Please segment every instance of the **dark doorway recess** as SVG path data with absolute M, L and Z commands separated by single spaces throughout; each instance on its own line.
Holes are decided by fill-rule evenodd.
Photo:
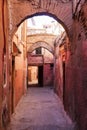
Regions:
M 65 103 L 65 62 L 63 62 L 63 103 Z M 65 107 L 65 104 L 64 105 Z
M 11 96 L 11 113 L 15 112 L 14 111 L 14 85 L 15 73 L 15 57 L 13 55 L 12 60 L 12 83 Z
M 38 83 L 39 87 L 43 87 L 43 66 L 38 66 Z

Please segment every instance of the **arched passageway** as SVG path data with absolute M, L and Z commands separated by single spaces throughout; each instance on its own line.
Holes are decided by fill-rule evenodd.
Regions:
M 27 83 L 26 81 L 27 77 L 27 53 L 26 37 L 23 36 L 26 35 L 26 24 L 25 20 L 34 16 L 42 16 L 44 15 L 52 17 L 58 21 L 64 28 L 66 33 L 63 33 L 61 36 L 54 38 L 53 42 L 47 42 L 50 47 L 46 46 L 46 49 L 53 53 L 54 57 L 54 65 L 53 69 L 54 75 L 54 89 L 57 94 L 60 98 L 64 105 L 64 107 L 67 113 L 76 124 L 75 129 L 83 130 L 87 130 L 87 111 L 86 109 L 87 105 L 86 100 L 87 102 L 87 94 L 86 90 L 87 82 L 87 55 L 86 51 L 87 47 L 87 20 L 87 1 L 83 0 L 75 1 L 77 0 L 70 1 L 72 0 L 45 0 L 47 1 L 41 0 L 1 0 L 0 3 L 0 29 L 1 39 L 0 54 L 1 58 L 0 67 L 0 115 L 0 130 L 6 129 L 8 123 L 12 113 L 14 112 L 14 109 L 18 103 L 20 99 L 27 89 L 26 87 Z M 34 38 L 30 38 L 32 42 L 28 44 L 31 44 L 43 41 L 46 42 L 46 34 L 44 40 L 40 39 L 33 43 Z M 41 56 L 36 57 L 41 60 Z M 37 46 L 37 48 L 45 46 Z M 34 57 L 34 52 L 32 56 Z M 19 33 L 18 29 L 19 27 Z
M 69 39 L 66 32 L 65 31 L 62 26 L 58 24 L 58 22 L 53 19 L 48 15 L 48 17 L 48 18 L 52 19 L 50 24 L 49 23 L 41 24 L 43 25 L 43 29 L 37 29 L 36 31 L 36 28 L 32 27 L 29 28 L 29 32 L 27 32 L 27 21 L 26 21 L 20 25 L 18 29 L 13 38 L 13 58 L 14 56 L 13 62 L 15 59 L 15 68 L 17 76 L 14 79 L 14 70 L 13 71 L 13 88 L 14 94 L 12 98 L 13 99 L 12 103 L 15 110 L 15 106 L 17 105 L 20 98 L 23 92 L 25 91 L 23 87 L 21 89 L 19 86 L 24 85 L 25 85 L 23 81 L 20 81 L 17 85 L 16 83 L 18 78 L 23 79 L 23 77 L 26 82 L 26 77 L 24 77 L 24 73 L 27 77 L 28 86 L 30 89 L 30 86 L 36 86 L 36 85 L 40 87 L 47 86 L 52 87 L 59 96 L 64 103 L 64 98 L 65 92 L 63 91 L 64 87 L 64 83 L 65 77 L 61 77 L 65 74 L 65 70 L 63 73 L 63 65 L 65 62 L 65 57 L 66 53 L 65 48 L 66 46 L 66 49 L 69 44 Z M 26 70 L 23 74 L 23 67 L 26 63 L 26 57 L 27 59 L 27 68 L 24 68 L 28 70 Z M 34 27 L 36 23 L 35 18 L 31 18 L 32 24 Z M 42 15 L 41 16 L 42 12 L 39 17 L 45 18 L 47 15 Z M 55 72 L 58 72 L 59 71 L 60 73 L 61 74 Z M 19 91 L 19 94 L 18 96 L 17 94 Z M 27 54 L 27 57 L 24 55 Z M 57 66 L 60 66 L 58 69 Z M 14 69 L 14 66 L 12 68 Z M 21 75 L 22 77 L 19 76 Z M 20 92 L 19 89 L 19 88 L 20 88 Z M 60 43 L 59 41 L 60 39 Z M 14 101 L 15 99 L 15 103 Z

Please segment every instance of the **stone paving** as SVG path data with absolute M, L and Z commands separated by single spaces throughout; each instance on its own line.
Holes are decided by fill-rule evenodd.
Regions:
M 74 126 L 72 122 L 68 116 L 67 116 L 65 112 L 62 104 L 60 100 L 56 94 L 54 93 L 52 88 L 45 88 L 47 87 L 41 88 L 36 88 L 32 87 L 34 88 L 29 88 L 27 92 L 21 99 L 19 103 L 16 108 L 15 112 L 12 116 L 11 122 L 8 130 L 74 130 Z

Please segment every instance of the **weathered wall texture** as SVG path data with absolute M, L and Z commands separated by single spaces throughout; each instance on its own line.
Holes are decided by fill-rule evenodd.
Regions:
M 25 47 L 26 46 L 25 43 L 26 39 L 25 34 L 25 26 L 26 26 L 24 22 L 18 29 L 13 38 L 13 43 L 12 54 L 14 58 L 13 61 L 14 59 L 14 66 L 12 63 L 12 68 L 13 72 L 12 74 L 13 80 L 12 78 L 13 82 L 12 80 L 13 94 L 13 96 L 12 94 L 13 98 L 13 106 L 14 108 L 12 109 L 16 109 L 15 108 L 23 94 L 24 94 L 26 88 L 25 84 L 26 80 L 25 73 L 27 72 L 25 72 L 27 68 L 27 66 L 25 66 L 26 62 L 26 58 L 25 54 L 26 56 Z M 16 48 L 15 50 L 14 48 L 14 44 Z M 22 32 L 23 30 L 24 32 Z
M 22 0 L 15 0 L 15 2 L 12 0 L 11 0 L 7 3 L 9 3 L 9 12 L 11 17 L 10 18 L 10 32 L 11 36 L 13 35 L 15 30 L 17 29 L 17 25 L 19 25 L 22 21 L 23 20 L 29 16 L 36 14 L 34 13 L 39 13 L 43 12 L 49 14 L 50 14 L 59 19 L 61 20 L 59 21 L 63 21 L 60 23 L 63 23 L 63 27 L 64 25 L 65 27 L 69 32 L 69 34 L 73 33 L 71 32 L 72 26 L 72 4 L 71 0 L 70 2 L 62 3 L 61 1 L 51 0 L 53 1 L 45 0 L 47 1 L 41 0 L 41 3 L 40 1 L 32 0 L 33 1 L 24 0 L 26 1 Z
M 53 87 L 54 78 L 53 77 L 53 65 L 48 64 L 44 64 L 43 73 L 43 81 L 44 85 L 43 83 L 44 86 L 49 86 Z
M 0 1 L 0 13 L 1 11 L 0 18 L 0 36 L 1 34 L 0 43 L 0 60 L 1 58 L 2 60 L 3 55 L 3 51 L 4 41 L 4 36 L 3 32 L 4 34 L 3 29 L 3 23 L 2 19 L 3 15 L 2 8 L 3 7 L 2 4 L 4 2 Z M 2 89 L 3 85 L 3 79 L 2 75 L 3 71 L 3 61 L 1 60 L 0 63 L 0 116 L 1 118 L 2 106 L 2 95 L 3 97 L 2 91 L 3 87 Z M 2 126 L 1 128 L 2 125 L 0 120 L 0 129 L 2 130 Z
M 54 56 L 55 61 L 54 74 L 55 72 L 54 80 L 55 78 L 54 83 L 54 89 L 55 91 L 59 96 L 64 103 L 65 88 L 65 66 L 66 62 L 65 64 L 66 58 L 66 53 L 67 55 L 66 50 L 69 50 L 66 48 L 69 48 L 70 43 L 68 42 L 70 42 L 68 38 L 66 33 L 64 32 L 62 35 L 55 40 L 55 44 L 54 51 L 55 51 Z
M 87 86 L 87 33 L 86 35 L 87 29 L 87 23 L 86 25 L 87 17 L 87 3 L 85 3 L 82 7 L 81 11 L 79 13 L 78 11 L 75 17 L 74 16 L 73 31 L 73 42 L 71 46 L 71 54 L 69 60 L 66 65 L 66 86 L 65 107 L 68 112 L 69 112 L 73 119 L 74 121 L 75 119 L 78 123 L 78 129 L 81 130 L 86 130 L 87 128 L 87 109 L 86 111 L 87 105 Z
M 86 24 L 87 18 L 87 3 L 85 4 L 84 4 L 81 10 L 81 15 L 78 22 L 78 25 L 76 25 L 77 31 L 76 29 L 76 33 L 77 37 L 75 38 L 74 39 L 78 38 L 77 39 L 77 46 L 75 52 L 75 60 L 77 60 L 77 64 L 76 62 L 77 68 L 77 74 L 76 72 L 78 79 L 76 81 L 77 86 L 78 86 L 76 90 L 76 94 L 77 93 L 79 94 L 77 96 L 77 94 L 74 96 L 77 98 L 76 107 L 77 121 L 79 122 L 79 126 L 81 130 L 82 129 L 86 130 L 87 128 L 87 112 L 86 107 L 87 109 L 87 102 L 86 104 L 87 100 L 87 22 Z M 81 24 L 83 25 L 81 28 Z
M 15 73 L 14 86 L 14 99 L 15 97 L 14 107 L 15 107 L 22 96 L 24 92 L 23 89 L 24 91 L 24 85 L 23 81 L 24 83 L 23 78 L 23 71 L 24 69 L 23 70 L 24 66 L 23 51 L 23 46 L 21 45 L 20 49 L 22 53 L 15 57 Z
M 0 130 L 3 130 L 6 126 L 9 120 L 9 108 L 10 110 L 9 105 L 10 105 L 9 102 L 10 104 L 9 95 L 9 72 L 8 68 L 9 70 L 9 65 L 7 61 L 8 61 L 8 13 L 7 4 L 6 0 L 2 1 L 4 0 L 1 0 L 0 3 L 0 13 L 1 11 L 0 16 Z
M 61 99 L 62 101 L 63 95 L 63 74 L 62 61 L 61 57 L 60 56 L 57 60 L 56 58 L 55 65 L 55 76 L 56 74 L 55 79 L 55 91 L 59 96 Z

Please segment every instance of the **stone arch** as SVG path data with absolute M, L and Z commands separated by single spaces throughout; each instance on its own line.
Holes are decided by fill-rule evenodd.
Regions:
M 41 16 L 45 15 L 53 18 L 62 25 L 62 26 L 65 30 L 68 35 L 69 35 L 68 29 L 67 26 L 63 23 L 64 22 L 59 19 L 60 18 L 55 17 L 57 16 L 51 13 L 45 12 L 39 12 L 34 14 L 33 14 L 29 16 L 27 16 L 23 19 L 20 21 L 21 22 L 17 24 L 17 27 L 19 27 L 21 23 L 28 19 L 33 17 L 36 16 Z
M 46 49 L 54 55 L 54 51 L 53 47 L 52 47 L 49 45 L 47 45 L 49 44 L 43 41 L 39 41 L 35 43 L 28 49 L 29 54 L 30 53 L 36 49 L 40 47 L 42 47 Z
M 69 35 L 69 38 L 72 34 L 72 20 L 73 22 L 72 17 L 72 3 L 73 2 L 69 1 L 65 3 L 60 1 L 52 0 L 51 1 L 47 0 L 46 1 L 42 0 L 43 1 L 35 0 L 31 0 L 33 1 L 27 0 L 23 1 L 19 0 L 16 0 L 16 4 L 14 4 L 13 0 L 10 0 L 9 4 L 9 8 L 10 16 L 13 16 L 9 19 L 10 25 L 10 36 L 12 37 L 20 24 L 24 20 L 34 15 L 41 15 L 46 14 L 55 18 L 56 18 L 57 21 L 60 22 L 65 29 L 66 31 Z M 10 7 L 12 6 L 13 8 Z

